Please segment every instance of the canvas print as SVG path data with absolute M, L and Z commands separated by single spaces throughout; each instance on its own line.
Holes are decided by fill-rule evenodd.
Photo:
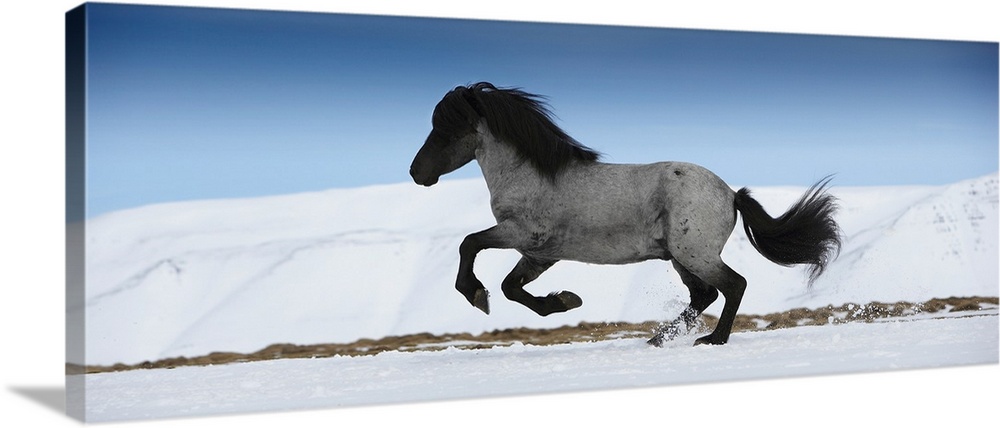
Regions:
M 67 165 L 67 411 L 76 418 L 98 422 L 305 409 L 998 363 L 998 50 L 995 42 L 900 39 L 88 3 L 66 13 Z

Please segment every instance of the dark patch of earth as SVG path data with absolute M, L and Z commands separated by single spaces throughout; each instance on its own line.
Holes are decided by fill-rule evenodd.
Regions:
M 384 337 L 380 339 L 361 339 L 351 343 L 306 345 L 286 344 L 275 344 L 249 354 L 226 352 L 215 352 L 204 356 L 170 358 L 131 365 L 121 364 L 106 366 L 66 364 L 67 374 L 87 374 L 141 369 L 174 368 L 182 366 L 200 366 L 292 358 L 319 358 L 337 356 L 365 356 L 390 351 L 412 352 L 441 350 L 450 347 L 462 349 L 477 349 L 508 346 L 517 343 L 536 345 L 547 345 L 608 340 L 624 338 L 648 338 L 659 325 L 658 320 L 639 323 L 619 322 L 582 322 L 576 325 L 549 329 L 511 328 L 477 334 L 459 333 L 438 335 L 423 333 Z M 771 330 L 811 325 L 819 325 L 855 322 L 872 322 L 889 318 L 904 318 L 922 314 L 935 314 L 943 316 L 974 315 L 977 311 L 996 310 L 998 306 L 998 297 L 952 297 L 934 299 L 921 303 L 900 302 L 892 303 L 873 302 L 866 304 L 849 303 L 838 306 L 828 306 L 815 309 L 800 308 L 766 315 L 738 315 L 734 323 L 733 332 Z M 717 317 L 702 314 L 705 331 L 712 330 L 717 322 Z

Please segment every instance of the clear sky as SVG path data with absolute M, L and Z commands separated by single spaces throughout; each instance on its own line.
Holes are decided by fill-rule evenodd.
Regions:
M 88 14 L 87 216 L 158 202 L 267 195 L 410 181 L 407 167 L 429 131 L 433 106 L 454 86 L 484 81 L 546 95 L 560 125 L 579 141 L 603 153 L 605 161 L 631 163 L 677 160 L 700 163 L 733 185 L 808 185 L 827 174 L 836 173 L 835 185 L 945 184 L 998 171 L 998 44 L 981 43 L 438 19 L 91 4 Z M 472 164 L 443 179 L 479 177 L 479 169 Z

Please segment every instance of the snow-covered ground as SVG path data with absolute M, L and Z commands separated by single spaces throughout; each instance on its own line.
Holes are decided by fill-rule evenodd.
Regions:
M 503 298 L 497 285 L 518 258 L 513 251 L 485 251 L 477 261 L 477 273 L 493 294 L 492 315 L 486 316 L 470 306 L 453 288 L 458 244 L 465 235 L 492 225 L 486 189 L 481 180 L 446 181 L 426 190 L 408 183 L 265 198 L 166 204 L 113 213 L 89 221 L 87 227 L 87 287 L 83 304 L 70 308 L 70 316 L 86 314 L 86 364 L 132 363 L 176 356 L 194 356 L 216 351 L 253 352 L 273 343 L 324 343 L 420 332 L 478 332 L 515 326 L 552 327 L 585 321 L 645 321 L 672 317 L 686 305 L 686 291 L 667 263 L 649 262 L 626 266 L 596 266 L 562 261 L 528 287 L 536 295 L 569 288 L 586 302 L 578 310 L 543 318 Z M 70 393 L 85 385 L 88 420 L 104 420 L 323 407 L 462 397 L 656 385 L 800 375 L 997 363 L 997 317 L 994 309 L 978 317 L 800 328 L 780 331 L 736 334 L 724 347 L 690 347 L 691 338 L 680 339 L 664 349 L 649 349 L 640 339 L 543 347 L 521 346 L 488 350 L 382 354 L 370 357 L 282 361 L 102 374 L 68 378 Z M 921 301 L 938 296 L 998 296 L 998 179 L 993 175 L 938 187 L 833 188 L 843 207 L 838 219 L 847 238 L 841 256 L 810 289 L 801 270 L 775 266 L 755 252 L 738 226 L 722 256 L 750 282 L 740 313 L 765 313 L 848 302 Z M 782 212 L 805 188 L 756 188 L 753 193 L 772 214 Z M 707 311 L 718 314 L 721 301 Z
M 182 367 L 170 370 L 148 370 L 88 375 L 86 381 L 87 419 L 91 421 L 198 416 L 212 414 L 277 411 L 449 399 L 684 384 L 793 376 L 818 375 L 998 363 L 998 314 L 993 310 L 975 317 L 807 327 L 763 332 L 734 334 L 728 346 L 692 346 L 694 336 L 677 339 L 663 348 L 649 347 L 641 338 L 538 347 L 519 345 L 503 348 L 406 353 L 390 352 L 368 357 L 339 357 L 304 360 L 280 360 L 206 367 Z M 71 387 L 67 393 L 82 392 Z

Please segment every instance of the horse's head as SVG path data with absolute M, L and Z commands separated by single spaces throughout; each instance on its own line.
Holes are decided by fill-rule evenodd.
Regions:
M 435 184 L 441 176 L 457 169 L 475 158 L 476 152 L 487 136 L 513 147 L 521 159 L 527 161 L 542 175 L 553 180 L 562 169 L 573 162 L 594 162 L 600 157 L 598 153 L 582 145 L 564 132 L 553 122 L 549 111 L 541 96 L 524 92 L 516 88 L 498 88 L 487 82 L 480 82 L 473 85 L 457 87 L 444 96 L 434 109 L 432 120 L 433 129 L 411 165 L 410 173 L 416 183 L 427 186 Z
M 436 183 L 442 175 L 449 173 L 463 166 L 474 159 L 479 140 L 477 126 L 482 116 L 472 104 L 476 102 L 469 88 L 460 86 L 446 94 L 434 109 L 432 117 L 432 129 L 425 142 L 416 155 L 410 167 L 410 174 L 416 184 L 430 186 Z

